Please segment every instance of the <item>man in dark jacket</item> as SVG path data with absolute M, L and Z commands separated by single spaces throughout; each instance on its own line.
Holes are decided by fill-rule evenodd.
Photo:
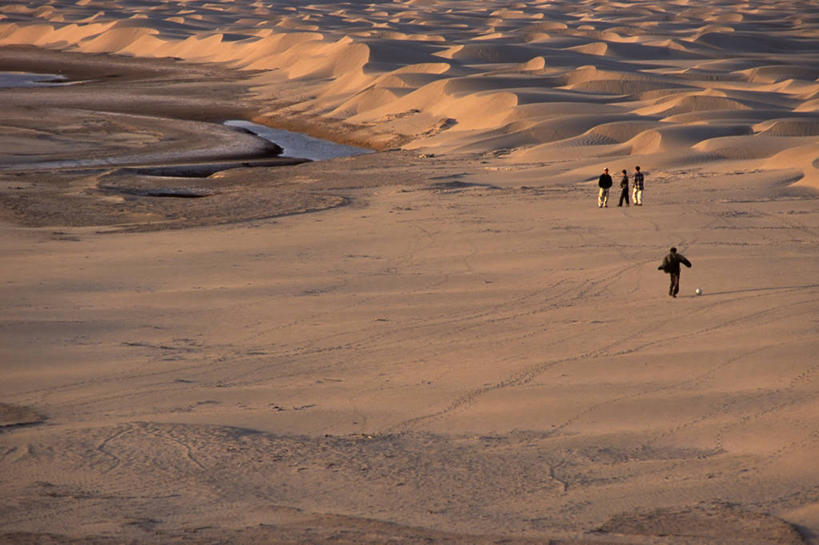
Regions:
M 622 207 L 624 201 L 626 206 L 629 207 L 629 191 L 628 187 L 629 183 L 629 179 L 627 171 L 623 169 L 622 174 L 622 178 L 620 182 L 621 193 L 618 205 L 618 207 Z
M 598 199 L 598 207 L 602 208 L 608 206 L 608 201 L 609 191 L 612 186 L 612 179 L 608 172 L 608 168 L 605 168 L 599 179 L 598 184 L 600 189 Z
M 671 247 L 669 253 L 664 258 L 661 265 L 657 269 L 662 270 L 670 275 L 670 281 L 669 296 L 676 297 L 679 291 L 680 271 L 680 264 L 684 264 L 689 269 L 692 265 L 682 254 L 678 253 L 676 247 Z

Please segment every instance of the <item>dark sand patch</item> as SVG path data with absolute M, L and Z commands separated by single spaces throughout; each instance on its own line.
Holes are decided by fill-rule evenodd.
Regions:
M 0 428 L 37 424 L 45 421 L 44 417 L 28 407 L 0 403 Z
M 351 202 L 350 189 L 399 183 L 412 184 L 421 170 L 407 167 L 414 161 L 419 168 L 425 163 L 411 153 L 392 153 L 388 159 L 365 156 L 342 158 L 316 165 L 299 165 L 304 160 L 276 156 L 282 149 L 245 131 L 221 125 L 225 119 L 250 118 L 258 107 L 233 72 L 225 68 L 184 64 L 168 59 L 126 59 L 109 55 L 88 55 L 15 47 L 0 48 L 0 70 L 18 70 L 24 63 L 29 71 L 56 72 L 83 81 L 68 88 L 0 89 L 0 98 L 7 106 L 0 115 L 0 142 L 6 143 L 0 151 L 0 218 L 29 227 L 100 227 L 140 231 L 231 223 L 323 210 Z M 375 167 L 378 171 L 363 179 L 361 171 Z
M 713 505 L 701 505 L 685 509 L 661 509 L 640 513 L 626 513 L 615 516 L 600 527 L 599 531 L 606 534 L 661 537 L 670 536 L 678 536 L 692 539 L 696 543 L 734 543 L 768 545 L 797 545 L 806 543 L 794 526 L 774 516 L 764 513 L 753 512 L 728 504 L 717 504 Z
M 204 178 L 169 177 L 140 174 L 129 167 L 108 172 L 90 171 L 33 172 L 2 176 L 8 183 L 0 185 L 0 214 L 8 220 L 30 227 L 82 227 L 95 226 L 118 230 L 143 231 L 233 223 L 324 210 L 359 200 L 358 190 L 392 184 L 422 184 L 429 162 L 410 152 L 390 152 L 386 161 L 383 154 L 372 154 L 335 160 L 274 167 L 237 168 L 219 172 Z
M 543 531 L 553 534 L 544 542 L 574 544 L 639 544 L 661 542 L 670 545 L 742 544 L 747 545 L 796 545 L 804 542 L 793 526 L 768 514 L 710 500 L 695 506 L 618 513 L 596 529 L 582 533 L 557 531 L 562 521 L 579 515 L 587 506 L 569 501 L 559 509 L 545 510 L 534 505 L 536 499 L 615 486 L 627 475 L 650 475 L 660 466 L 677 475 L 695 475 L 705 459 L 716 457 L 730 465 L 731 460 L 723 454 L 676 448 L 623 448 L 602 465 L 592 449 L 571 447 L 585 441 L 543 433 L 521 431 L 500 435 L 448 436 L 426 433 L 327 435 L 319 437 L 265 433 L 241 428 L 174 424 L 130 423 L 117 426 L 64 431 L 26 440 L 26 450 L 16 461 L 20 472 L 35 471 L 47 459 L 53 470 L 18 490 L 19 505 L 6 512 L 7 533 L 0 535 L 0 543 L 76 543 L 109 544 L 112 529 L 119 543 L 140 543 L 149 538 L 159 543 L 200 544 L 222 542 L 240 544 L 314 543 L 318 544 L 441 543 L 445 544 L 544 543 Z M 32 525 L 12 522 L 34 511 L 41 529 L 46 519 L 59 519 L 69 511 L 89 524 L 72 536 L 23 532 Z M 104 523 L 110 531 L 96 534 L 93 526 Z M 342 489 L 345 499 L 343 508 L 334 499 Z M 446 520 L 456 529 L 442 532 Z M 504 510 L 515 505 L 514 516 Z M 527 537 L 535 530 L 540 539 Z
M 8 89 L 2 90 L 4 98 L 11 97 L 21 105 L 39 109 L 53 104 L 58 107 L 173 117 L 192 120 L 216 122 L 253 115 L 257 108 L 241 82 L 248 72 L 241 72 L 217 65 L 206 65 L 161 58 L 142 59 L 133 57 L 102 54 L 88 54 L 44 49 L 28 46 L 2 46 L 0 50 L 0 71 L 20 71 L 54 74 L 83 83 L 64 87 L 43 87 L 20 90 Z

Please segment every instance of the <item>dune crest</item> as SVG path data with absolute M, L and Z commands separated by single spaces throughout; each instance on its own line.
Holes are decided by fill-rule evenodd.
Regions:
M 571 2 L 476 6 L 424 0 L 370 8 L 349 5 L 331 11 L 322 5 L 255 4 L 244 7 L 217 1 L 207 5 L 186 4 L 183 13 L 166 7 L 140 13 L 103 5 L 99 0 L 86 0 L 73 5 L 38 7 L 21 2 L 1 8 L 0 44 L 26 44 L 94 53 L 103 52 L 146 57 L 173 57 L 198 62 L 224 62 L 236 68 L 266 72 L 256 78 L 256 94 L 268 100 L 281 95 L 312 96 L 290 107 L 270 109 L 276 116 L 299 115 L 357 127 L 351 137 L 375 145 L 403 145 L 416 148 L 463 145 L 488 152 L 499 144 L 497 132 L 525 105 L 555 102 L 586 104 L 606 104 L 650 123 L 660 121 L 667 125 L 662 134 L 646 133 L 615 153 L 635 154 L 681 152 L 691 147 L 690 138 L 669 138 L 669 134 L 683 134 L 693 115 L 703 112 L 750 124 L 766 122 L 756 114 L 762 101 L 771 106 L 771 120 L 785 118 L 790 111 L 814 112 L 819 86 L 815 64 L 819 41 L 804 21 L 793 19 L 782 2 L 763 1 L 737 6 L 680 9 L 672 3 L 674 27 L 662 28 L 650 9 L 633 8 L 635 18 L 617 26 L 618 12 L 605 2 L 598 7 L 612 20 L 603 25 L 576 12 Z M 539 148 L 544 131 L 517 131 L 513 141 L 503 140 L 515 149 Z M 551 133 L 550 139 L 571 138 L 571 146 L 588 146 L 590 157 L 596 153 L 595 138 L 576 139 L 590 127 Z M 781 123 L 764 134 L 812 139 L 815 131 L 784 128 Z M 553 123 L 549 116 L 540 118 L 525 110 L 531 127 Z M 718 66 L 726 50 L 740 68 Z M 774 148 L 801 147 L 809 142 L 781 140 Z M 762 147 L 752 136 L 734 144 Z M 747 82 L 740 93 L 732 91 L 737 78 Z M 803 98 L 798 105 L 791 105 L 795 92 Z M 764 7 L 767 19 L 756 15 Z M 723 151 L 734 157 L 743 153 Z

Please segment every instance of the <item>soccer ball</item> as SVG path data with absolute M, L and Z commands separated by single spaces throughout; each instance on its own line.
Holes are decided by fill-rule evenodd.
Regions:
M 697 288 L 695 291 L 696 295 L 700 296 L 703 293 L 701 288 Z

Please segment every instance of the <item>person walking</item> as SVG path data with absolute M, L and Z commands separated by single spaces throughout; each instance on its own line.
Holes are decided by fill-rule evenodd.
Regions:
M 628 174 L 626 170 L 622 170 L 622 178 L 620 184 L 621 192 L 618 207 L 622 207 L 624 201 L 626 206 L 629 207 L 629 189 L 628 191 L 629 179 Z
M 671 247 L 668 254 L 664 258 L 661 265 L 657 269 L 662 270 L 670 275 L 670 280 L 669 295 L 672 297 L 676 297 L 679 291 L 680 275 L 680 264 L 682 264 L 689 268 L 692 266 L 689 260 L 685 258 L 682 254 L 678 253 L 676 247 Z
M 608 207 L 608 201 L 609 191 L 613 184 L 611 176 L 609 174 L 608 168 L 604 168 L 603 172 L 599 178 L 598 184 L 599 188 L 598 203 L 598 208 Z
M 635 166 L 635 171 L 633 177 L 633 189 L 632 200 L 636 206 L 642 206 L 643 202 L 644 176 L 640 170 L 640 166 Z

